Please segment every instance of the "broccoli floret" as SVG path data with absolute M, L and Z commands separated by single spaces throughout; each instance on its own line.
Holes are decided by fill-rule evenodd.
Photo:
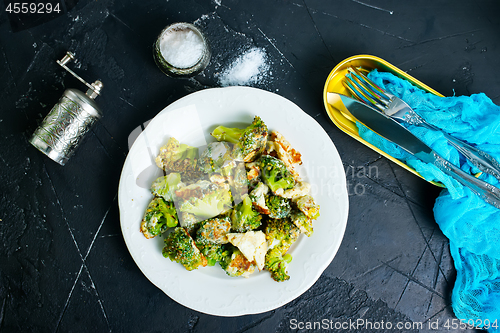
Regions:
M 178 216 L 173 202 L 167 201 L 160 197 L 156 197 L 149 203 L 142 220 L 140 229 L 146 238 L 152 238 L 164 232 L 171 227 L 175 227 L 178 223 Z
M 254 229 L 258 228 L 261 224 L 261 215 L 253 209 L 253 205 L 252 201 L 248 195 L 244 197 L 242 202 L 236 205 L 232 211 L 231 217 L 232 225 L 232 229 L 237 232 L 243 232 Z
M 288 264 L 292 261 L 292 256 L 289 254 L 282 255 L 282 252 L 279 247 L 275 247 L 267 252 L 265 260 L 266 260 L 266 269 L 271 273 L 271 277 L 277 282 L 281 282 L 289 280 L 290 276 L 288 275 L 287 268 Z
M 291 255 L 286 253 L 294 242 L 299 238 L 300 231 L 292 222 L 287 219 L 270 219 L 266 227 L 265 232 L 268 244 L 270 244 L 270 249 L 267 251 L 265 259 L 265 267 L 271 273 L 271 277 L 276 281 L 281 282 L 289 279 L 287 272 L 287 265 L 292 259 Z
M 240 155 L 244 162 L 250 162 L 257 158 L 262 152 L 265 149 L 268 135 L 268 128 L 259 116 L 255 116 L 251 125 L 244 129 L 234 128 L 229 128 L 221 125 L 214 129 L 214 131 L 210 134 L 219 141 L 226 141 L 235 144 L 235 149 L 233 153 L 233 157 Z
M 189 271 L 196 269 L 200 266 L 206 266 L 208 261 L 196 246 L 195 243 L 187 231 L 187 230 L 181 227 L 176 227 L 165 239 L 165 245 L 162 252 L 163 256 L 181 264 Z
M 292 210 L 290 217 L 291 221 L 299 228 L 301 232 L 307 235 L 308 237 L 312 235 L 313 233 L 312 219 L 308 218 L 302 211 L 296 210 Z
M 196 242 L 202 244 L 223 244 L 228 242 L 227 235 L 231 229 L 231 221 L 229 217 L 226 216 L 222 217 L 217 217 L 206 220 L 201 222 L 198 230 L 197 231 Z
M 293 200 L 299 210 L 303 212 L 309 219 L 316 219 L 318 218 L 320 214 L 319 212 L 320 206 L 315 203 L 311 195 L 304 195 Z
M 228 244 L 219 263 L 221 267 L 225 270 L 226 274 L 233 277 L 241 276 L 247 278 L 255 271 L 256 265 L 249 261 L 241 252 L 238 248 L 232 245 Z
M 293 176 L 284 163 L 280 160 L 276 158 L 269 155 L 265 155 L 260 158 L 260 162 L 261 176 L 265 183 L 271 190 L 274 194 L 279 189 L 287 190 L 293 187 L 295 183 Z
M 180 211 L 184 213 L 189 213 L 195 216 L 198 222 L 210 218 L 214 217 L 229 210 L 232 204 L 232 197 L 228 184 L 215 184 L 205 180 L 201 180 L 193 184 L 181 188 L 175 192 L 177 201 L 176 204 Z
M 290 215 L 291 209 L 290 201 L 289 199 L 273 195 L 269 195 L 265 197 L 265 203 L 269 210 L 269 214 L 268 214 L 271 218 L 278 219 L 284 218 Z
M 198 166 L 198 148 L 184 144 L 180 144 L 178 140 L 172 137 L 171 137 L 166 145 L 162 146 L 158 155 L 155 160 L 157 166 L 167 171 L 176 172 L 180 173 L 187 178 L 191 179 L 199 177 L 201 173 Z
M 181 182 L 181 175 L 178 173 L 171 173 L 167 175 L 157 178 L 153 183 L 151 187 L 151 192 L 156 196 L 161 197 L 167 201 L 174 201 L 174 192 L 181 187 L 185 186 L 185 184 Z
M 232 148 L 230 144 L 226 142 L 213 142 L 209 143 L 205 150 L 201 154 L 199 160 L 199 166 L 202 171 L 206 173 L 219 172 L 223 172 L 227 168 L 232 167 L 235 163 L 231 153 L 232 152 Z
M 286 219 L 269 219 L 266 226 L 265 230 L 266 238 L 270 248 L 273 248 L 279 245 L 283 255 L 285 254 L 293 243 L 297 240 L 300 235 L 300 231 L 298 227 L 293 224 L 289 219 L 285 218 Z
M 208 266 L 213 266 L 218 262 L 219 262 L 224 259 L 225 253 L 225 248 L 223 244 L 202 243 L 196 242 L 196 245 L 202 254 L 206 257 Z

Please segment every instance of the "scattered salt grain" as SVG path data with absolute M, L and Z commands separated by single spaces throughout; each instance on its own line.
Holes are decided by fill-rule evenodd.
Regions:
M 219 77 L 219 82 L 221 86 L 242 86 L 257 83 L 262 80 L 269 70 L 269 65 L 267 62 L 267 56 L 264 49 L 254 47 L 241 55 L 222 72 Z
M 193 31 L 189 29 L 183 29 L 181 30 L 173 29 L 162 36 L 160 42 L 160 51 L 164 59 L 171 65 L 177 68 L 189 68 L 195 65 L 200 60 L 203 55 L 204 49 L 205 46 L 201 37 Z

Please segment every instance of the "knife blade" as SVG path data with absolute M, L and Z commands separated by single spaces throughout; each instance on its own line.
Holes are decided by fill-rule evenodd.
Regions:
M 340 98 L 348 112 L 360 122 L 378 134 L 397 145 L 407 152 L 425 162 L 436 166 L 442 171 L 470 189 L 488 203 L 500 209 L 500 189 L 465 172 L 442 157 L 407 129 L 403 127 L 395 120 L 375 109 L 359 101 L 341 94 L 328 92 L 327 95 L 327 100 L 331 105 L 335 106 Z

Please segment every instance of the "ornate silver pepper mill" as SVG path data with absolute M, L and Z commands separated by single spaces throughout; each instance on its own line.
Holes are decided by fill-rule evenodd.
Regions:
M 101 92 L 103 85 L 101 81 L 97 80 L 93 83 L 89 84 L 69 68 L 65 65 L 70 61 L 75 59 L 75 54 L 68 52 L 61 60 L 57 60 L 58 64 L 83 83 L 89 88 L 85 94 L 79 90 L 75 89 L 67 89 L 42 122 L 32 135 L 30 143 L 53 160 L 61 165 L 65 165 L 80 143 L 84 136 L 102 115 L 100 110 L 94 100 Z

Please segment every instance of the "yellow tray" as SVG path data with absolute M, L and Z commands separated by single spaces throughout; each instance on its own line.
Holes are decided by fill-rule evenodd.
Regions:
M 345 108 L 340 100 L 332 105 L 327 102 L 327 92 L 333 92 L 351 96 L 348 90 L 343 86 L 342 81 L 347 73 L 347 69 L 352 66 L 357 68 L 361 67 L 365 73 L 377 68 L 380 71 L 389 72 L 399 77 L 408 81 L 417 87 L 435 95 L 443 97 L 444 96 L 386 61 L 375 56 L 367 55 L 356 55 L 348 58 L 341 62 L 332 70 L 327 79 L 324 87 L 323 98 L 326 110 L 333 123 L 344 132 L 365 145 L 376 151 L 390 160 L 418 176 L 423 178 L 417 171 L 401 161 L 393 157 L 361 138 L 355 123 L 355 119 Z M 432 184 L 443 187 L 442 183 L 432 182 Z

